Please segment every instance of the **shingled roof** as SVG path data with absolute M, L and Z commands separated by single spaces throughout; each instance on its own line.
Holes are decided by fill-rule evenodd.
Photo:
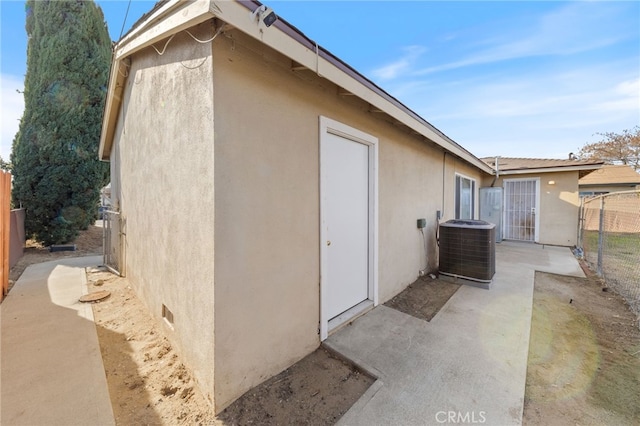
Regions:
M 603 165 L 601 168 L 583 177 L 579 181 L 579 185 L 640 185 L 640 174 L 635 171 L 630 165 Z

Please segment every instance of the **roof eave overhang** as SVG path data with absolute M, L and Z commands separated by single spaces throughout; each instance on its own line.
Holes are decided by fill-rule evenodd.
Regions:
M 112 145 L 118 118 L 118 112 L 122 103 L 126 81 L 130 65 L 130 56 L 139 51 L 155 43 L 181 31 L 199 24 L 213 17 L 210 0 L 189 1 L 185 0 L 173 0 L 168 2 L 151 14 L 147 19 L 128 34 L 114 46 L 103 120 L 99 149 L 99 159 L 105 161 L 110 159 Z M 173 13 L 179 8 L 181 13 Z
M 610 182 L 606 183 L 579 183 L 579 186 L 584 187 L 608 187 L 627 186 L 632 187 L 636 186 L 640 186 L 640 182 Z
M 278 21 L 268 29 L 259 26 L 254 20 L 250 19 L 250 13 L 261 4 L 255 1 L 223 1 L 205 0 L 191 1 L 175 0 L 169 2 L 159 9 L 118 43 L 115 48 L 101 138 L 99 155 L 102 160 L 109 160 L 119 109 L 123 94 L 124 80 L 119 78 L 123 60 L 154 43 L 192 26 L 213 18 L 217 18 L 268 46 L 308 69 L 368 103 L 377 111 L 383 112 L 402 125 L 432 142 L 446 151 L 460 158 L 488 174 L 495 174 L 494 169 L 444 135 L 423 119 L 360 75 L 352 71 L 348 67 L 303 36 L 295 29 L 282 21 Z M 179 13 L 175 13 L 177 8 L 181 8 Z
M 549 167 L 543 168 L 528 168 L 509 170 L 499 170 L 500 175 L 515 175 L 530 174 L 551 173 L 560 172 L 583 171 L 591 171 L 599 169 L 603 165 L 600 162 L 599 164 L 572 166 Z

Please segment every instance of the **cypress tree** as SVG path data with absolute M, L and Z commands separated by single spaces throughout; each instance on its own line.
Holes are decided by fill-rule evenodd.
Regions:
M 111 42 L 102 11 L 93 1 L 67 0 L 57 1 L 26 0 L 26 30 L 29 37 L 24 95 L 25 108 L 18 132 L 14 140 L 11 158 L 14 178 L 13 199 L 15 205 L 22 205 L 26 210 L 25 228 L 27 234 L 46 245 L 66 243 L 74 239 L 81 229 L 86 229 L 96 219 L 100 188 L 108 182 L 108 166 L 98 160 L 98 150 L 106 88 L 111 58 Z

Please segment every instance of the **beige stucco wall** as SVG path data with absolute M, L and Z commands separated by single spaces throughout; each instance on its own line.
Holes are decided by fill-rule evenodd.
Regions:
M 540 226 L 538 243 L 543 244 L 566 246 L 572 246 L 576 244 L 577 240 L 578 212 L 579 208 L 578 179 L 578 171 L 532 174 L 504 175 L 496 180 L 495 186 L 503 186 L 504 179 L 517 179 L 540 178 L 540 199 L 539 214 Z M 490 186 L 492 178 L 485 178 L 483 186 Z
M 116 132 L 116 138 L 111 157 L 112 196 L 126 220 L 126 257 L 128 278 L 152 315 L 164 325 L 171 340 L 183 355 L 206 394 L 213 398 L 214 374 L 214 317 L 213 313 L 214 253 L 214 138 L 211 45 L 195 43 L 187 34 L 177 34 L 161 57 L 150 47 L 133 57 L 126 84 L 124 100 Z M 167 326 L 161 318 L 163 303 L 174 315 L 174 331 Z M 193 33 L 203 38 L 210 34 L 210 29 L 205 27 Z
M 352 97 L 338 95 L 338 88 L 308 71 L 293 72 L 290 60 L 233 31 L 228 37 L 220 37 L 214 43 L 215 141 L 216 222 L 215 229 L 216 408 L 222 408 L 249 389 L 307 354 L 319 345 L 318 327 L 320 314 L 319 295 L 319 116 L 326 116 L 377 137 L 379 142 L 379 297 L 382 304 L 415 280 L 426 262 L 421 234 L 415 225 L 418 218 L 427 218 L 429 270 L 437 269 L 435 235 L 437 210 L 444 210 L 445 220 L 453 216 L 454 173 L 460 172 L 480 180 L 480 172 L 386 121 L 384 115 L 369 112 L 367 104 Z
M 112 153 L 112 195 L 126 219 L 126 256 L 128 277 L 154 316 L 160 321 L 163 303 L 174 313 L 174 330 L 166 326 L 172 341 L 182 353 L 218 412 L 246 391 L 313 351 L 320 343 L 318 332 L 320 314 L 319 185 L 319 116 L 326 116 L 379 138 L 379 222 L 378 249 L 379 303 L 384 303 L 417 278 L 419 269 L 437 270 L 436 211 L 443 211 L 443 221 L 453 217 L 455 172 L 474 178 L 480 188 L 481 171 L 389 121 L 387 116 L 369 111 L 369 105 L 351 96 L 339 96 L 337 87 L 309 71 L 292 72 L 290 60 L 233 30 L 218 37 L 211 45 L 196 43 L 182 32 L 171 41 L 162 57 L 150 48 L 134 56 Z M 424 253 L 424 240 L 416 225 L 417 218 L 426 218 L 428 253 Z M 203 39 L 211 34 L 205 24 L 197 34 Z

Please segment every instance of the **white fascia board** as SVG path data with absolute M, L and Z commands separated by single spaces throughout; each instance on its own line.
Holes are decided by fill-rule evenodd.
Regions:
M 120 48 L 125 45 L 137 37 L 137 35 L 145 30 L 147 26 L 155 22 L 172 10 L 185 2 L 185 0 L 171 0 L 164 5 L 147 18 L 135 28 L 133 29 L 120 40 L 119 40 L 117 44 Z
M 540 168 L 524 169 L 510 170 L 506 171 L 504 170 L 500 170 L 500 176 L 507 175 L 534 174 L 560 172 L 582 171 L 585 170 L 594 170 L 599 169 L 602 165 L 584 165 L 582 166 L 553 167 L 547 168 Z
M 181 9 L 173 11 L 171 15 L 155 24 L 150 24 L 144 23 L 134 37 L 130 39 L 124 40 L 116 46 L 115 59 L 118 60 L 131 55 L 155 43 L 181 31 L 192 27 L 214 17 L 210 12 L 210 0 L 195 0 L 197 1 L 179 2 L 175 5 L 184 5 Z
M 118 113 L 121 104 L 124 91 L 124 87 L 130 64 L 130 60 L 121 61 L 113 60 L 111 68 L 106 99 L 98 154 L 100 160 L 109 161 L 114 134 L 117 123 Z
M 251 11 L 248 7 L 257 4 L 247 2 L 243 5 L 235 1 L 212 1 L 212 7 L 211 11 L 215 16 L 280 53 L 321 76 L 377 108 L 414 131 L 424 136 L 446 150 L 470 163 L 488 174 L 495 174 L 494 170 L 481 160 L 446 139 L 390 101 L 384 98 L 327 60 L 315 49 L 309 49 L 274 25 L 269 28 L 261 28 L 256 21 L 251 19 Z
M 130 63 L 129 57 L 134 53 L 183 30 L 199 24 L 214 17 L 210 12 L 210 0 L 187 1 L 183 0 L 174 0 L 169 2 L 154 13 L 125 37 L 115 46 L 109 80 L 98 155 L 100 160 L 109 160 L 116 125 Z M 173 14 L 162 21 L 162 18 L 173 12 Z

